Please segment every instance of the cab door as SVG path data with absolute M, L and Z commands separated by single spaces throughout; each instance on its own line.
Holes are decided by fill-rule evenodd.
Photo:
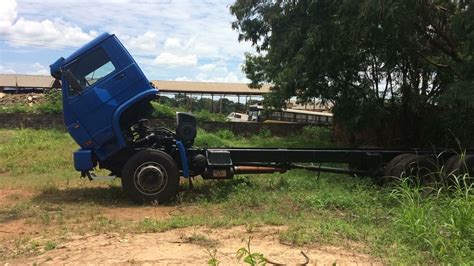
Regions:
M 112 125 L 112 118 L 115 111 L 120 103 L 120 92 L 130 86 L 131 81 L 127 77 L 129 70 L 127 67 L 121 67 L 120 63 L 113 59 L 107 51 L 107 43 L 93 49 L 64 68 L 69 77 L 70 86 L 68 93 L 69 101 L 69 105 L 79 121 L 80 126 L 86 130 L 92 138 L 89 143 L 89 146 L 94 146 L 99 149 L 99 157 L 105 156 L 118 148 L 115 145 L 115 136 Z

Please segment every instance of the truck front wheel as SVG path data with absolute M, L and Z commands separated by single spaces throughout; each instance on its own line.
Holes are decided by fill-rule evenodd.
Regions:
M 155 150 L 143 150 L 132 156 L 126 163 L 123 169 L 122 176 L 122 188 L 133 201 L 140 203 L 160 203 L 168 201 L 177 194 L 179 186 L 179 170 L 175 161 L 167 154 L 161 151 Z

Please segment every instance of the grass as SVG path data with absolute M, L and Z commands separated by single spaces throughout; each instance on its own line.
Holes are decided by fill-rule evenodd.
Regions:
M 421 250 L 444 263 L 462 264 L 469 261 L 474 261 L 473 251 L 474 249 L 474 195 L 472 186 L 456 186 L 451 192 L 441 192 L 425 196 L 422 188 L 414 188 L 407 185 L 405 180 L 391 196 L 399 203 L 393 218 L 396 235 L 402 242 L 407 244 L 417 250 Z M 406 254 L 414 253 L 413 250 L 405 250 Z
M 30 106 L 26 104 L 14 104 L 0 107 L 0 114 L 15 114 L 19 113 L 36 114 L 62 114 L 62 108 L 61 95 L 57 96 L 58 95 L 48 95 L 45 102 L 38 103 Z M 157 102 L 151 102 L 154 109 L 152 114 L 152 118 L 171 119 L 175 119 L 176 115 L 176 112 L 186 112 L 186 109 L 182 107 L 173 107 L 166 104 L 161 104 Z M 194 111 L 193 113 L 199 121 L 205 121 L 226 122 L 226 116 L 222 114 L 209 112 L 208 110 L 203 109 L 199 111 Z
M 165 219 L 156 214 L 133 221 L 108 216 L 107 211 L 125 208 L 141 209 L 148 207 L 131 204 L 121 191 L 119 181 L 90 182 L 79 178 L 72 166 L 71 152 L 77 147 L 67 134 L 59 131 L 25 129 L 27 130 L 0 130 L 0 191 L 16 191 L 0 209 L 0 225 L 23 220 L 30 229 L 41 233 L 45 240 L 39 243 L 27 229 L 25 234 L 0 244 L 0 257 L 24 256 L 56 248 L 66 241 L 71 233 L 82 235 L 108 233 L 137 233 L 160 232 L 172 229 L 192 226 L 225 227 L 244 224 L 249 231 L 261 225 L 283 225 L 286 229 L 281 231 L 280 241 L 293 245 L 325 244 L 350 247 L 366 252 L 390 264 L 467 264 L 474 261 L 474 195 L 472 187 L 459 185 L 450 190 L 440 190 L 437 194 L 426 195 L 421 188 L 409 186 L 404 181 L 399 186 L 382 188 L 373 184 L 370 179 L 354 178 L 337 174 L 318 174 L 302 170 L 293 170 L 283 174 L 242 176 L 226 181 L 208 182 L 198 179 L 194 181 L 195 190 L 189 191 L 183 186 L 176 201 L 164 207 L 176 210 L 171 217 Z M 328 132 L 322 129 L 307 128 L 301 135 L 283 138 L 271 137 L 265 132 L 249 138 L 237 137 L 229 131 L 221 131 L 214 133 L 199 131 L 196 142 L 198 146 L 220 147 L 224 146 L 245 147 L 326 147 L 331 145 Z M 186 241 L 210 249 L 215 244 L 203 235 L 192 235 Z
M 250 137 L 239 136 L 228 130 L 220 130 L 213 133 L 207 132 L 201 129 L 198 129 L 197 137 L 195 141 L 195 145 L 201 147 L 254 147 L 277 148 L 317 148 L 332 147 L 336 146 L 331 141 L 331 134 L 328 128 L 313 127 L 309 126 L 304 128 L 302 133 L 293 136 L 279 137 L 270 136 L 270 132 L 266 130 L 263 130 L 257 134 Z
M 49 90 L 44 93 L 45 101 L 30 106 L 26 104 L 16 104 L 4 106 L 0 107 L 0 113 L 23 113 L 46 114 L 62 114 L 62 98 L 60 90 Z
M 62 108 L 61 104 L 45 102 L 45 103 L 36 104 L 31 106 L 24 104 L 19 104 L 7 106 L 4 106 L 0 108 L 0 114 L 4 113 L 5 114 L 25 113 L 36 114 L 61 114 L 62 112 Z

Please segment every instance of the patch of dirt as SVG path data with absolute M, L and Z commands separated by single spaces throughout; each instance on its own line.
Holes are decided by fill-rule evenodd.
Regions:
M 19 94 L 13 93 L 1 93 L 0 91 L 0 106 L 16 105 L 20 104 L 23 105 L 32 105 L 40 103 L 45 101 L 45 95 L 42 93 L 23 93 Z
M 112 219 L 138 221 L 148 218 L 156 220 L 161 220 L 169 218 L 173 216 L 180 216 L 190 214 L 196 215 L 200 214 L 204 211 L 198 207 L 190 206 L 164 206 L 160 205 L 155 207 L 152 206 L 148 207 L 124 207 L 104 208 L 102 213 L 106 218 Z
M 9 240 L 16 239 L 24 235 L 39 235 L 42 230 L 39 225 L 35 224 L 28 223 L 26 218 L 19 218 L 21 219 L 16 219 L 2 223 L 0 229 L 0 243 L 8 242 Z
M 33 193 L 24 190 L 14 189 L 0 189 L 0 207 L 3 207 L 9 205 L 14 204 L 22 200 L 32 197 Z
M 247 241 L 251 235 L 250 251 L 263 253 L 266 258 L 274 262 L 291 265 L 306 262 L 301 252 L 302 251 L 308 256 L 310 265 L 331 265 L 335 263 L 345 265 L 365 265 L 382 264 L 382 262 L 370 256 L 346 248 L 323 246 L 315 246 L 303 248 L 286 245 L 279 242 L 279 234 L 284 227 L 267 226 L 254 228 L 250 234 L 243 225 L 230 228 L 207 228 L 201 227 L 177 229 L 159 233 L 137 234 L 133 235 L 103 234 L 95 236 L 73 237 L 71 241 L 60 245 L 54 250 L 48 251 L 38 256 L 10 261 L 4 261 L 4 263 L 19 264 L 41 263 L 46 264 L 71 264 L 75 265 L 92 264 L 118 264 L 125 265 L 136 264 L 159 265 L 206 265 L 210 257 L 208 250 L 217 249 L 215 256 L 221 265 L 243 265 L 236 259 L 236 251 L 247 246 Z
M 161 206 L 157 207 L 122 207 L 108 208 L 104 208 L 102 215 L 110 219 L 127 220 L 137 221 L 142 220 L 146 218 L 159 219 L 165 219 L 170 217 L 170 213 L 175 209 L 174 207 Z

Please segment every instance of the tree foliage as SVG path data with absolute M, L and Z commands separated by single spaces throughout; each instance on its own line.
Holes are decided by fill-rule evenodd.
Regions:
M 259 88 L 263 83 L 272 83 L 272 92 L 266 99 L 267 104 L 282 107 L 287 99 L 296 95 L 301 101 L 307 101 L 315 97 L 334 103 L 334 112 L 337 118 L 350 128 L 360 128 L 377 125 L 387 115 L 396 113 L 405 123 L 404 128 L 412 128 L 417 126 L 421 117 L 435 108 L 448 110 L 459 109 L 467 110 L 474 107 L 474 6 L 467 0 L 269 0 L 238 0 L 229 8 L 236 19 L 231 26 L 239 32 L 239 40 L 251 41 L 257 53 L 246 55 L 246 61 L 243 68 L 253 87 Z

